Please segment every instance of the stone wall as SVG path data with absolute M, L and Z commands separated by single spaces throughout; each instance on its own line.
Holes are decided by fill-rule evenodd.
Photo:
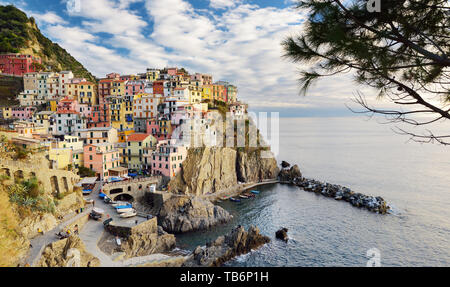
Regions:
M 57 192 L 64 193 L 69 193 L 74 191 L 74 186 L 80 179 L 80 177 L 74 173 L 70 171 L 54 169 L 49 168 L 49 162 L 41 155 L 36 155 L 24 161 L 15 161 L 10 159 L 0 158 L 0 175 L 8 175 L 12 181 L 22 179 L 27 179 L 32 177 L 36 177 L 42 185 L 45 192 L 47 193 L 56 194 Z
M 157 231 L 157 218 L 155 217 L 142 223 L 136 226 L 124 226 L 117 224 L 113 221 L 106 227 L 109 232 L 114 235 L 117 236 L 121 237 L 126 238 L 130 237 L 133 233 L 145 232 L 150 233 L 156 233 Z

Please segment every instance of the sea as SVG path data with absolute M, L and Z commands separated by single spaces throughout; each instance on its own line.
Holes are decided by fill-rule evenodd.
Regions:
M 271 238 L 271 242 L 257 250 L 228 262 L 225 266 L 254 267 L 277 266 L 354 266 L 361 267 L 369 265 L 394 266 L 450 266 L 450 147 L 437 144 L 423 144 L 411 141 L 407 136 L 399 135 L 392 130 L 393 126 L 363 117 L 316 118 L 280 118 L 279 147 L 276 157 L 279 162 L 283 160 L 299 165 L 301 171 L 305 177 L 348 187 L 354 191 L 369 195 L 382 196 L 392 208 L 392 214 L 381 215 L 353 207 L 348 203 L 307 192 L 297 187 L 279 184 L 260 186 L 256 188 L 261 193 L 254 199 L 244 200 L 240 203 L 224 202 L 219 204 L 235 217 L 231 222 L 206 231 L 194 232 L 177 236 L 177 244 L 180 249 L 191 250 L 228 232 L 237 225 L 247 227 L 254 225 Z M 288 228 L 289 241 L 286 243 L 275 238 L 275 232 L 282 227 Z

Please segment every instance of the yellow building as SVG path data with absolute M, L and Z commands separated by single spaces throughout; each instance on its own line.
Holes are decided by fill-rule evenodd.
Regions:
M 147 69 L 146 75 L 146 79 L 152 82 L 158 80 L 160 75 L 160 71 L 156 69 Z
M 67 92 L 67 96 L 72 99 L 77 99 L 78 101 L 79 91 L 79 84 L 77 83 L 68 83 L 66 86 Z
M 90 82 L 81 82 L 77 84 L 78 86 L 78 103 L 83 104 L 96 105 L 97 103 L 96 85 Z
M 123 142 L 126 140 L 125 136 L 129 134 L 130 130 L 134 132 L 134 127 L 132 115 L 133 111 L 132 110 L 132 103 L 125 101 L 124 97 L 116 96 L 110 96 L 109 99 L 110 107 L 109 111 L 110 111 L 111 126 L 117 129 L 118 131 L 119 142 Z
M 211 101 L 213 100 L 213 96 L 212 85 L 203 85 L 202 90 L 202 100 L 207 100 Z
M 122 96 L 122 97 L 126 95 L 126 87 L 125 85 L 126 81 L 124 80 L 113 80 L 110 89 L 110 95 L 115 96 Z
M 55 112 L 57 111 L 58 103 L 59 101 L 55 99 L 56 100 L 51 100 L 49 101 L 50 107 L 50 111 Z
M 10 107 L 2 107 L 1 110 L 1 114 L 3 119 L 10 119 L 12 116 L 12 108 Z
M 73 164 L 72 155 L 72 149 L 68 148 L 50 148 L 49 151 L 49 160 L 54 162 L 54 166 L 58 169 L 67 169 L 68 166 Z
M 127 142 L 126 153 L 128 168 L 131 169 L 139 169 L 137 170 L 147 169 L 150 165 L 146 155 L 150 154 L 155 148 L 156 150 L 157 140 L 154 136 L 148 134 L 140 133 L 135 133 L 127 136 Z

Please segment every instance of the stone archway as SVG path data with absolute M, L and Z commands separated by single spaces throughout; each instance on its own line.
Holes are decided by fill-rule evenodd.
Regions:
M 121 194 L 117 195 L 114 199 L 114 201 L 123 201 L 132 202 L 134 201 L 134 197 L 126 193 Z
M 18 171 L 14 172 L 14 180 L 16 181 L 23 180 L 24 178 L 24 174 L 22 170 L 16 170 Z
M 58 181 L 57 177 L 56 176 L 52 176 L 50 179 L 52 191 L 52 194 L 55 196 L 59 194 L 60 192 Z
M 109 194 L 116 194 L 121 193 L 123 192 L 123 188 L 116 188 L 111 190 L 110 190 Z
M 61 181 L 62 179 L 62 182 L 63 188 L 65 192 L 69 192 L 69 188 L 68 181 L 66 177 L 62 177 Z
M 9 177 L 11 177 L 11 173 L 9 169 L 7 168 L 2 168 L 0 171 L 0 175 L 5 175 Z

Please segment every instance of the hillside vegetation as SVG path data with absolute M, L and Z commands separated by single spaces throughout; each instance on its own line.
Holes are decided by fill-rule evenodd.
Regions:
M 26 241 L 20 233 L 19 225 L 18 221 L 19 217 L 17 213 L 14 209 L 12 203 L 10 202 L 8 194 L 1 185 L 0 187 L 0 256 L 0 267 L 7 267 L 16 266 L 20 257 L 27 249 Z
M 34 18 L 28 18 L 26 14 L 12 5 L 0 6 L 0 53 L 22 53 L 40 57 L 44 66 L 48 70 L 55 71 L 72 70 L 76 77 L 83 77 L 95 83 L 95 77 L 80 63 L 64 49 L 44 36 L 40 31 L 35 22 Z

